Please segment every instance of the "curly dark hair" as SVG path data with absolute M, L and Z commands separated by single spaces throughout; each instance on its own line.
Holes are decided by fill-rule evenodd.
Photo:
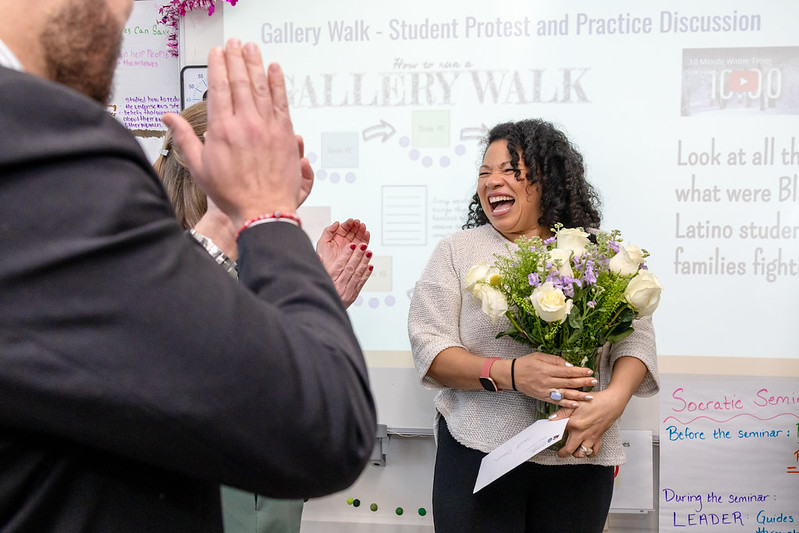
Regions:
M 525 177 L 530 185 L 540 185 L 540 205 L 542 214 L 538 223 L 551 229 L 557 222 L 567 227 L 599 228 L 601 220 L 600 208 L 601 204 L 597 191 L 586 181 L 582 156 L 563 133 L 550 123 L 536 119 L 498 124 L 491 130 L 483 141 L 485 151 L 494 141 L 507 140 L 511 166 L 516 172 L 516 178 L 520 176 L 519 161 L 521 156 L 529 172 Z M 467 219 L 462 229 L 474 228 L 490 223 L 475 192 L 470 204 Z

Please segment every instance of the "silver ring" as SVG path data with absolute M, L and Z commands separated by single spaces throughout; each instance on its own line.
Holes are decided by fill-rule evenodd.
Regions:
M 581 444 L 579 447 L 582 452 L 587 456 L 588 456 L 592 455 L 593 451 L 593 449 L 592 448 L 588 448 Z
M 559 401 L 563 400 L 563 396 L 562 392 L 558 389 L 554 389 L 551 393 L 550 391 L 550 395 L 551 400 L 555 401 Z

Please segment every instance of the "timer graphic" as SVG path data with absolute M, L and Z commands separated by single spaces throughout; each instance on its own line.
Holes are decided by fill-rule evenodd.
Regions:
M 207 73 L 208 69 L 206 65 L 187 65 L 181 69 L 180 78 L 181 76 L 181 110 L 203 100 L 203 98 L 208 88 Z
M 738 93 L 743 93 L 753 100 L 762 99 L 763 93 L 769 101 L 778 99 L 782 93 L 782 71 L 778 68 L 770 68 L 764 71 L 760 69 L 742 70 L 734 70 L 726 68 L 718 70 L 709 70 L 711 81 L 711 98 L 720 102 L 722 107 L 724 102 L 732 99 Z
M 799 68 L 799 47 L 751 47 L 747 48 L 717 48 L 683 49 L 681 116 L 691 116 L 701 114 L 750 115 L 762 114 L 779 115 L 799 115 L 799 94 L 794 89 Z

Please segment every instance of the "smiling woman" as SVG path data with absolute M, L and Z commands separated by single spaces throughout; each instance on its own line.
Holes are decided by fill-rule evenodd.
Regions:
M 422 385 L 439 391 L 435 399 L 437 448 L 433 487 L 433 514 L 436 531 L 451 532 L 535 531 L 543 533 L 570 531 L 597 533 L 603 530 L 612 496 L 614 466 L 624 461 L 618 420 L 632 395 L 650 396 L 659 390 L 654 335 L 650 317 L 637 320 L 633 334 L 602 349 L 599 375 L 550 354 L 530 351 L 531 347 L 501 335 L 512 327 L 503 302 L 490 302 L 492 275 L 487 263 L 478 273 L 471 268 L 517 248 L 517 238 L 549 239 L 557 223 L 569 228 L 600 229 L 599 196 L 586 180 L 582 157 L 561 131 L 543 120 L 525 120 L 497 125 L 488 134 L 465 230 L 446 236 L 438 244 L 414 290 L 409 313 L 408 326 L 414 360 Z M 477 493 L 472 492 L 483 457 L 536 421 L 536 412 L 546 405 L 562 408 L 554 417 L 569 418 L 567 439 L 560 451 L 545 450 Z M 552 487 L 574 487 L 567 498 L 552 495 Z M 574 258 L 560 257 L 560 269 L 568 268 Z M 489 292 L 488 296 L 475 294 L 477 288 Z M 564 318 L 566 309 L 560 309 L 558 319 Z M 594 386 L 590 394 L 579 389 Z M 590 233 L 579 231 L 587 241 Z M 474 283 L 477 277 L 489 283 Z
M 582 156 L 563 133 L 551 124 L 540 120 L 529 120 L 516 123 L 500 124 L 493 128 L 486 139 L 487 148 L 479 172 L 478 190 L 473 197 L 464 229 L 477 227 L 496 220 L 487 215 L 492 209 L 485 210 L 488 196 L 484 189 L 487 185 L 497 186 L 494 180 L 501 169 L 504 176 L 515 177 L 516 185 L 507 187 L 518 191 L 530 206 L 539 209 L 535 204 L 540 203 L 540 214 L 535 224 L 547 230 L 558 222 L 568 227 L 598 228 L 601 220 L 598 194 L 585 178 Z M 495 187 L 492 197 L 500 190 Z M 538 201 L 532 196 L 541 196 Z
M 489 145 L 484 155 L 483 162 L 479 170 L 478 189 L 477 193 L 481 206 L 492 226 L 508 239 L 512 241 L 521 236 L 547 235 L 549 228 L 540 226 L 540 188 L 534 175 L 529 179 L 530 172 L 523 160 L 518 161 L 515 168 L 512 164 L 507 140 L 497 140 Z

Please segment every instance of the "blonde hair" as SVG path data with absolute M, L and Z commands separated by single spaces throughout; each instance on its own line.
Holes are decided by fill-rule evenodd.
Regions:
M 168 131 L 164 139 L 161 153 L 154 164 L 154 168 L 162 182 L 169 198 L 174 207 L 178 221 L 184 229 L 191 229 L 197 224 L 207 210 L 207 197 L 192 177 L 180 149 L 173 141 L 172 133 Z M 207 106 L 204 100 L 183 110 L 180 115 L 188 121 L 197 136 L 202 140 L 207 127 Z

